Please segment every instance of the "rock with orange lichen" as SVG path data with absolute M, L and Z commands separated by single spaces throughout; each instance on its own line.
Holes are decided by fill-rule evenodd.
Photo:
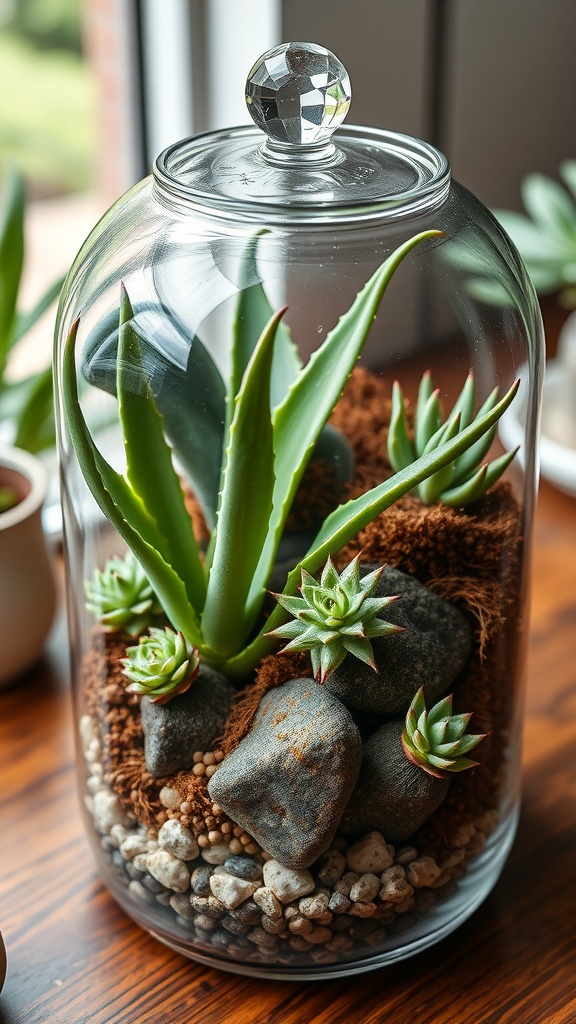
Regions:
M 362 754 L 362 745 L 359 731 L 347 709 L 323 687 L 308 679 L 292 679 L 264 695 L 249 733 L 219 767 L 208 783 L 210 797 L 276 859 L 289 868 L 306 868 L 329 847 L 339 821 L 359 774 Z

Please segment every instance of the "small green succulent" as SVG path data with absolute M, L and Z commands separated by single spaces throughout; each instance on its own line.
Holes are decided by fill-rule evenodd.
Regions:
M 429 774 L 438 778 L 448 778 L 450 773 L 459 773 L 478 764 L 465 756 L 484 738 L 486 734 L 464 734 L 471 717 L 471 713 L 452 715 L 452 695 L 446 697 L 432 707 L 429 713 L 426 709 L 423 687 L 421 687 L 415 696 L 408 711 L 402 736 L 402 747 L 409 760 L 423 769 Z
M 87 607 L 101 623 L 105 630 L 109 632 L 123 631 L 135 637 L 149 626 L 155 615 L 162 612 L 155 594 L 141 566 L 132 552 L 128 551 L 124 559 L 116 556 L 108 560 L 103 571 L 95 570 L 94 581 L 85 581 L 85 590 L 88 600 Z
M 428 370 L 421 378 L 416 406 L 413 438 L 409 437 L 404 397 L 400 384 L 396 381 L 393 386 L 391 417 L 388 439 L 388 455 L 393 469 L 398 472 L 410 466 L 418 459 L 431 453 L 494 409 L 498 401 L 498 387 L 493 390 L 479 410 L 475 413 L 475 386 L 472 371 L 468 376 L 448 419 L 444 423 L 439 398 L 439 390 L 435 388 Z M 457 458 L 423 480 L 415 489 L 422 503 L 429 505 L 439 502 L 455 508 L 465 507 L 483 496 L 504 472 L 519 449 L 506 453 L 487 464 L 481 464 L 494 439 L 497 427 L 495 423 L 482 437 Z
M 383 565 L 361 579 L 358 555 L 339 575 L 329 555 L 319 581 L 302 568 L 301 598 L 274 594 L 279 604 L 295 618 L 272 631 L 270 635 L 290 640 L 283 650 L 310 651 L 314 676 L 322 685 L 349 653 L 377 671 L 370 639 L 404 632 L 404 628 L 377 617 L 388 605 L 397 600 L 397 596 L 371 597 L 384 569 Z
M 150 627 L 148 636 L 141 636 L 137 645 L 126 649 L 126 658 L 121 660 L 123 674 L 131 681 L 127 688 L 129 692 L 147 696 L 155 703 L 165 703 L 188 689 L 196 677 L 199 667 L 199 657 L 197 649 L 189 643 L 181 632 L 175 632 L 169 627 L 162 629 Z

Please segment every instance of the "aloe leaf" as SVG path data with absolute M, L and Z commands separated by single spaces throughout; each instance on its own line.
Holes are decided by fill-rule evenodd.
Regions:
M 95 500 L 112 525 L 129 546 L 140 563 L 173 627 L 181 631 L 192 644 L 199 647 L 202 641 L 195 612 L 188 600 L 184 583 L 162 556 L 160 549 L 162 543 L 154 524 L 122 476 L 114 471 L 99 453 L 91 437 L 79 403 L 75 358 L 75 347 L 79 320 L 72 327 L 65 344 L 62 375 L 64 412 L 72 443 L 84 478 Z
M 442 492 L 441 499 L 443 504 L 453 508 L 461 508 L 468 505 L 477 500 L 484 494 L 487 489 L 486 482 L 487 466 L 485 465 L 480 467 L 476 473 L 469 479 L 463 483 Z
M 488 431 L 455 462 L 454 484 L 464 482 L 476 469 L 488 452 L 496 434 L 496 425 L 492 430 Z M 477 412 L 475 419 L 477 420 L 493 409 L 498 399 L 498 388 L 495 387 Z
M 488 464 L 483 466 L 469 479 L 460 485 L 443 492 L 441 499 L 443 503 L 454 508 L 458 508 L 468 505 L 482 497 L 497 481 L 503 474 L 514 458 L 519 449 L 517 448 L 500 456 Z
M 270 406 L 270 380 L 276 331 L 284 309 L 272 317 L 261 336 L 245 372 L 242 384 L 236 399 L 234 415 L 230 430 L 220 507 L 216 526 L 213 559 L 209 574 L 206 601 L 202 618 L 202 629 L 206 642 L 212 649 L 226 657 L 241 648 L 246 638 L 245 607 L 252 580 L 268 530 L 275 481 L 272 416 Z
M 399 382 L 395 381 L 393 385 L 390 424 L 387 445 L 389 461 L 394 470 L 398 471 L 407 467 L 414 461 L 414 453 L 408 436 L 406 412 L 403 393 Z
M 15 420 L 15 431 L 14 442 L 16 446 L 35 453 L 54 446 L 55 442 L 55 432 L 53 394 L 52 367 L 50 366 L 43 371 L 33 376 L 24 402 L 20 405 Z
M 474 413 L 475 397 L 475 390 L 474 377 L 472 372 L 470 372 L 452 409 L 450 416 L 453 417 L 460 413 L 460 420 L 461 428 L 465 428 L 472 421 Z
M 240 288 L 237 300 L 232 337 L 230 386 L 228 393 L 228 424 L 232 420 L 234 400 L 239 391 L 244 374 L 257 343 L 274 312 L 261 283 L 257 279 L 256 263 L 258 241 L 262 231 L 250 239 L 243 255 L 239 284 Z M 277 330 L 271 377 L 271 404 L 273 409 L 282 401 L 290 385 L 297 375 L 302 365 L 298 352 L 285 325 L 281 321 Z
M 210 527 L 214 524 L 219 489 L 224 433 L 226 391 L 222 377 L 207 350 L 198 337 L 188 338 L 184 329 L 162 305 L 158 304 L 135 304 L 133 322 L 141 341 L 144 370 L 153 398 L 163 419 L 165 432 L 202 508 Z M 119 312 L 118 308 L 103 318 L 89 334 L 82 356 L 82 373 L 88 382 L 112 394 L 116 395 L 116 376 Z
M 190 517 L 186 509 L 180 482 L 173 466 L 171 452 L 164 436 L 162 418 L 157 409 L 144 371 L 141 341 L 132 322 L 133 311 L 126 290 L 122 285 L 117 370 L 117 397 L 127 463 L 127 476 L 131 486 L 164 537 L 168 561 L 184 582 L 190 602 L 198 612 L 202 609 L 206 590 L 206 582 Z
M 449 486 L 454 474 L 454 464 L 450 462 L 435 473 L 426 478 L 418 487 L 418 495 L 425 504 L 432 504 L 436 502 L 444 490 Z M 437 448 L 442 444 L 450 440 L 460 432 L 460 413 L 453 417 L 440 429 L 441 437 L 440 442 L 435 444 L 433 448 Z
M 24 256 L 24 190 L 22 176 L 13 168 L 9 166 L 5 183 L 4 196 L 0 218 L 0 380 L 2 377 L 16 322 L 16 309 Z
M 300 372 L 284 400 L 274 413 L 274 442 L 276 479 L 270 528 L 251 588 L 246 619 L 251 626 L 256 621 L 290 508 L 317 438 L 338 400 L 367 339 L 371 327 L 388 284 L 396 269 L 408 253 L 422 241 L 442 236 L 442 232 L 432 230 L 418 234 L 396 249 L 376 271 L 356 297 L 352 305 Z
M 13 345 L 32 327 L 57 299 L 65 279 L 66 278 L 62 277 L 50 286 L 32 309 L 25 313 L 17 315 L 15 330 L 12 340 Z
M 442 419 L 438 395 L 439 391 L 434 391 L 423 404 L 419 397 L 415 419 L 415 447 L 416 453 L 419 457 L 425 454 L 427 445 L 437 432 L 442 426 Z
M 300 582 L 302 569 L 314 574 L 326 560 L 329 554 L 336 552 L 378 515 L 427 477 L 452 461 L 496 423 L 515 397 L 519 384 L 517 380 L 502 399 L 484 416 L 476 418 L 474 422 L 454 438 L 366 493 L 340 506 L 328 516 L 306 555 L 289 575 L 283 593 L 287 595 L 294 595 Z M 273 640 L 267 634 L 283 621 L 284 611 L 279 603 L 267 621 L 265 628 L 244 651 L 228 660 L 225 670 L 230 675 L 236 675 L 241 678 L 249 672 L 260 659 L 273 648 Z

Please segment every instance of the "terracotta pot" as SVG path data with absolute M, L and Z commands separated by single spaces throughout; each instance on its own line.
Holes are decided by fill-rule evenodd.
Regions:
M 39 657 L 53 620 L 56 604 L 56 591 L 52 567 L 42 529 L 41 512 L 47 489 L 47 477 L 43 466 L 35 456 L 15 448 L 0 446 L 0 475 L 2 482 L 14 489 L 19 499 L 18 504 L 0 515 L 0 688 L 12 681 Z

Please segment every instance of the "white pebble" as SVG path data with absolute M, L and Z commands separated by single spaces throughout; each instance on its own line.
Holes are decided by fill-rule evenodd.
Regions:
M 93 814 L 95 827 L 101 834 L 105 834 L 109 833 L 114 825 L 122 825 L 126 826 L 130 820 L 125 812 L 117 795 L 109 790 L 100 790 L 94 794 L 93 801 Z
M 279 919 L 282 915 L 282 908 L 280 903 L 270 888 L 266 886 L 262 886 L 255 891 L 253 895 L 254 902 L 257 904 L 266 916 L 274 919 Z
M 160 847 L 182 860 L 193 860 L 198 857 L 199 851 L 198 843 L 191 831 L 187 828 L 177 819 L 170 819 L 163 824 L 158 834 L 158 843 Z
M 165 786 L 160 790 L 159 799 L 163 806 L 169 809 L 175 809 L 179 808 L 182 798 L 176 789 Z
M 121 842 L 119 848 L 121 853 L 125 860 L 133 861 L 135 856 L 148 853 L 148 841 L 146 836 L 137 832 L 129 835 Z
M 351 887 L 350 894 L 350 899 L 354 902 L 371 902 L 376 896 L 380 888 L 380 878 L 376 875 L 372 873 L 363 873 L 360 877 Z
M 82 743 L 83 750 L 87 751 L 91 743 L 96 737 L 96 729 L 94 720 L 90 715 L 86 714 L 80 718 L 79 725 L 79 732 Z
M 105 788 L 105 787 L 100 776 L 92 775 L 86 780 L 86 787 L 89 793 L 93 795 L 95 793 L 99 790 Z
M 128 829 L 122 824 L 115 824 L 110 829 L 110 837 L 116 847 L 119 847 L 129 834 Z
M 308 894 L 314 890 L 315 886 L 314 880 L 310 872 L 304 869 L 289 869 L 274 859 L 265 863 L 263 871 L 265 885 L 270 888 L 280 902 L 286 904 Z
M 256 883 L 223 872 L 222 873 L 214 874 L 210 877 L 210 887 L 213 894 L 228 910 L 233 910 L 247 899 L 252 896 L 256 888 Z
M 148 872 L 159 882 L 166 887 L 176 892 L 185 892 L 188 888 L 190 881 L 190 873 L 186 864 L 165 850 L 158 850 L 154 853 L 146 855 L 145 861 Z
M 129 891 L 138 899 L 146 903 L 150 904 L 154 902 L 154 898 L 150 891 L 143 886 L 140 881 L 132 880 L 128 886 Z
M 223 863 L 230 855 L 230 848 L 225 844 L 216 844 L 202 849 L 201 854 L 202 858 L 208 863 L 214 865 Z
M 370 873 L 379 874 L 393 863 L 395 849 L 386 843 L 380 832 L 371 832 L 355 843 L 347 850 L 346 857 L 348 867 L 359 874 Z

